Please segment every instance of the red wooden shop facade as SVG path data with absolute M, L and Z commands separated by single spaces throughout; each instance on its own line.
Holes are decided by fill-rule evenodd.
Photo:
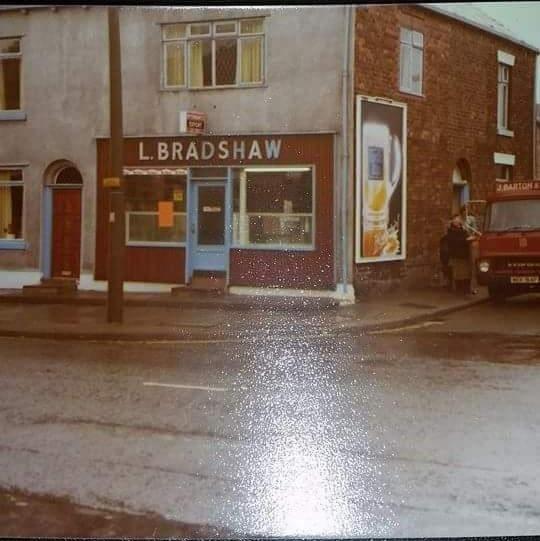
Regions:
M 193 272 L 199 270 L 225 270 L 229 285 L 243 286 L 330 289 L 334 288 L 334 134 L 285 135 L 125 137 L 124 142 L 124 173 L 123 188 L 126 195 L 126 256 L 124 280 L 129 281 L 180 284 L 189 283 Z M 103 188 L 103 178 L 110 176 L 109 139 L 97 139 L 97 210 L 95 278 L 104 281 L 107 272 L 108 188 Z M 214 254 L 204 246 L 207 237 L 224 246 Z M 222 203 L 214 199 L 222 193 Z M 224 230 L 219 240 L 220 226 Z

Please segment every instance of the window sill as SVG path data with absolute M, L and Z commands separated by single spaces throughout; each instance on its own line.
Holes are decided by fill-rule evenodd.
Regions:
M 0 111 L 0 121 L 25 121 L 27 117 L 25 111 L 15 110 L 11 111 L 7 110 L 3 110 L 5 111 Z
M 406 90 L 400 88 L 399 92 L 408 96 L 412 96 L 414 97 L 421 98 L 425 99 L 425 94 L 421 93 L 417 93 L 412 91 Z
M 258 84 L 235 85 L 220 86 L 204 87 L 189 87 L 185 86 L 181 87 L 161 87 L 160 90 L 162 92 L 181 92 L 192 91 L 196 92 L 205 91 L 233 90 L 241 90 L 261 88 L 266 88 L 269 86 L 264 83 L 256 83 Z
M 230 249 L 239 250 L 263 250 L 270 251 L 293 252 L 301 252 L 316 251 L 314 246 L 299 245 L 301 246 L 266 245 L 233 245 Z
M 497 130 L 497 134 L 500 135 L 508 137 L 514 137 L 514 132 L 505 128 L 498 127 Z
M 135 247 L 158 248 L 185 248 L 186 246 L 185 241 L 184 243 L 164 242 L 157 242 L 130 241 L 126 242 L 126 247 Z
M 0 239 L 0 250 L 26 250 L 28 246 L 26 242 L 22 239 Z

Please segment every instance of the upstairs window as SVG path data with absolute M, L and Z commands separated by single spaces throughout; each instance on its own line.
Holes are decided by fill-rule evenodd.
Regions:
M 401 28 L 400 35 L 400 90 L 404 92 L 421 95 L 423 91 L 423 59 L 424 39 L 422 33 L 405 28 Z
M 507 182 L 513 180 L 513 167 L 509 165 L 503 164 L 495 164 L 496 172 L 496 181 L 501 182 Z
M 264 73 L 264 35 L 263 18 L 242 20 L 173 24 L 163 25 L 162 30 L 164 67 L 163 72 L 164 87 L 168 89 L 181 88 L 210 88 L 259 85 L 263 83 Z
M 498 65 L 498 105 L 497 109 L 498 127 L 500 129 L 509 129 L 509 97 L 510 75 L 510 66 L 500 63 Z
M 21 98 L 20 93 L 21 85 L 20 81 L 21 67 L 21 40 L 18 38 L 0 38 L 0 111 L 15 111 L 21 109 Z

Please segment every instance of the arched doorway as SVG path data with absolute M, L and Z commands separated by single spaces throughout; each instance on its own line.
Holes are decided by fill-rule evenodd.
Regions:
M 45 176 L 45 195 L 44 199 L 46 223 L 44 228 L 46 237 L 44 245 L 44 275 L 53 278 L 73 278 L 78 279 L 80 275 L 81 247 L 81 209 L 82 203 L 81 199 L 82 177 L 76 166 L 70 162 L 62 160 L 50 165 Z
M 466 160 L 460 159 L 456 164 L 452 176 L 452 186 L 453 190 L 452 199 L 452 215 L 459 213 L 461 206 L 467 202 L 470 198 L 470 183 L 471 177 L 469 164 Z

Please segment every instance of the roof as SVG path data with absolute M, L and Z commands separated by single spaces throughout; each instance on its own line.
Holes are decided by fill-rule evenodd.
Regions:
M 538 48 L 524 41 L 516 36 L 507 28 L 501 23 L 491 17 L 481 9 L 468 3 L 463 3 L 459 4 L 417 4 L 427 9 L 436 12 L 487 32 L 514 43 L 537 53 L 540 53 Z

